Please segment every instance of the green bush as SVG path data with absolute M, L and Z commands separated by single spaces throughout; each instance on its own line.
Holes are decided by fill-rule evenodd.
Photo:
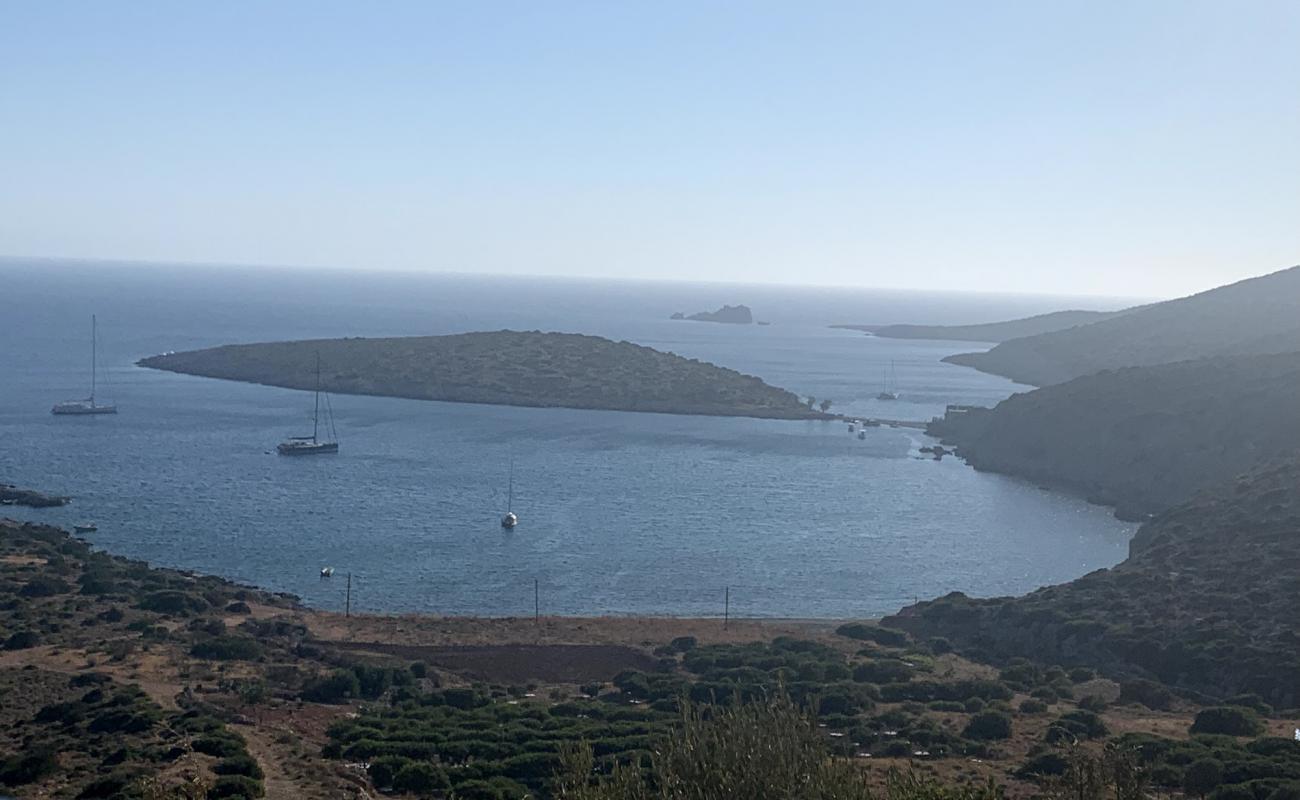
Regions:
M 1174 702 L 1174 695 L 1162 685 L 1153 681 L 1142 679 L 1121 682 L 1119 703 L 1136 703 L 1154 710 L 1168 710 Z
M 176 590 L 161 590 L 148 593 L 139 599 L 138 607 L 144 610 L 171 616 L 186 616 L 192 613 L 198 613 L 207 609 L 209 605 L 203 597 Z
M 669 647 L 676 652 L 683 653 L 693 650 L 697 645 L 697 639 L 693 636 L 681 636 L 671 640 Z
M 193 741 L 192 746 L 195 751 L 219 758 L 228 758 L 245 754 L 245 744 L 236 734 L 223 730 L 201 736 Z
M 45 749 L 35 749 L 28 753 L 12 755 L 0 762 L 0 784 L 11 786 L 20 786 L 38 781 L 54 773 L 59 768 L 55 752 Z
M 967 724 L 962 734 L 964 738 L 979 740 L 998 740 L 1010 738 L 1012 731 L 1012 720 L 1007 714 L 997 711 L 987 710 L 975 714 Z
M 1198 713 L 1189 731 L 1194 734 L 1219 734 L 1231 736 L 1256 736 L 1263 730 L 1263 726 L 1254 710 L 1235 706 L 1218 706 L 1204 709 Z
M 215 660 L 240 660 L 253 661 L 263 657 L 263 648 L 259 643 L 252 639 L 240 636 L 227 636 L 223 635 L 200 641 L 193 645 L 190 652 L 196 658 Z
M 1089 739 L 1095 739 L 1105 737 L 1109 732 L 1103 720 L 1094 712 L 1084 709 L 1079 709 L 1063 714 L 1058 721 L 1064 723 L 1068 729 L 1072 730 Z
M 33 598 L 49 597 L 67 593 L 71 591 L 71 585 L 56 577 L 44 575 L 37 575 L 29 579 L 19 592 L 22 597 Z
M 394 791 L 428 795 L 434 792 L 441 792 L 450 789 L 451 784 L 445 771 L 429 762 L 411 762 L 402 767 L 394 776 L 392 783 Z
M 369 763 L 367 769 L 368 775 L 375 787 L 381 790 L 391 789 L 395 775 L 403 768 L 412 762 L 409 758 L 401 756 L 390 755 L 373 758 Z
M 1036 778 L 1063 775 L 1069 767 L 1069 761 L 1061 752 L 1051 750 L 1033 757 L 1017 770 L 1017 775 L 1021 777 L 1029 777 Z
M 1020 712 L 1026 714 L 1037 714 L 1046 712 L 1049 706 L 1041 700 L 1031 698 L 1022 701 L 1019 707 Z
M 219 775 L 242 775 L 257 780 L 263 779 L 263 772 L 256 760 L 245 753 L 226 758 L 216 763 L 212 770 Z
M 40 644 L 40 638 L 38 634 L 32 631 L 18 631 L 9 636 L 3 643 L 3 649 L 9 651 L 27 649 L 35 647 Z
M 308 682 L 302 692 L 303 699 L 311 702 L 331 704 L 345 703 L 360 696 L 360 683 L 355 673 L 351 670 L 336 670 L 326 676 L 318 677 Z
M 1216 759 L 1204 758 L 1190 763 L 1184 771 L 1183 788 L 1189 796 L 1204 797 L 1223 782 L 1223 763 Z
M 908 641 L 907 635 L 903 632 L 864 623 L 846 623 L 835 629 L 838 635 L 857 640 L 874 642 L 883 646 L 894 647 L 905 647 Z
M 260 781 L 241 775 L 223 775 L 217 779 L 207 794 L 208 800 L 219 800 L 223 798 L 233 798 L 251 800 L 262 797 L 264 793 L 264 787 Z

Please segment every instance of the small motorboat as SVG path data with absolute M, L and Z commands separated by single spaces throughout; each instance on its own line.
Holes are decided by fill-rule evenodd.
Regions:
M 848 433 L 854 433 L 856 429 L 856 425 L 855 422 L 850 422 L 848 425 Z
M 83 524 L 78 524 L 73 526 L 75 532 L 80 533 L 88 533 L 97 531 L 97 525 L 89 523 L 85 523 Z
M 866 432 L 867 431 L 863 430 L 858 432 L 857 437 L 860 440 L 866 440 Z
M 320 572 L 320 576 L 323 578 L 331 577 L 334 573 L 334 568 L 329 566 L 321 568 Z

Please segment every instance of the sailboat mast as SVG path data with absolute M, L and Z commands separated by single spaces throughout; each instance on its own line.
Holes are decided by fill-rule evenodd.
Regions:
M 93 407 L 96 388 L 97 358 L 97 321 L 96 316 L 92 313 L 92 388 L 89 399 Z
M 511 460 L 508 484 L 508 499 L 507 512 L 511 512 L 513 503 L 513 467 L 514 463 L 513 458 Z
M 316 355 L 316 374 L 315 397 L 315 404 L 313 418 L 313 433 L 312 440 L 313 444 L 317 443 L 318 426 L 320 399 L 320 361 L 319 352 Z

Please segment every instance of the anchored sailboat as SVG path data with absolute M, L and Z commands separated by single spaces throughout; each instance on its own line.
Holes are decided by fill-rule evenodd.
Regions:
M 328 395 L 324 395 L 329 439 L 321 439 L 320 421 L 321 401 L 322 393 L 320 387 L 320 357 L 317 353 L 316 364 L 316 375 L 315 398 L 313 417 L 313 433 L 309 436 L 301 436 L 291 437 L 277 446 L 277 453 L 292 456 L 338 453 L 337 436 Z
M 518 516 L 512 511 L 513 497 L 513 482 L 514 462 L 512 457 L 511 462 L 508 487 L 508 497 L 507 510 L 501 521 L 501 526 L 505 529 L 512 529 L 518 525 Z
M 95 400 L 95 394 L 97 386 L 97 324 L 96 317 L 92 314 L 92 384 L 89 397 L 83 400 L 68 401 L 59 403 L 52 407 L 51 413 L 58 415 L 78 415 L 117 414 L 117 409 L 114 404 L 97 404 Z
M 889 371 L 883 377 L 883 387 L 881 392 L 877 395 L 877 399 L 883 401 L 892 401 L 900 399 L 897 390 L 897 384 L 895 372 L 894 362 L 891 360 Z

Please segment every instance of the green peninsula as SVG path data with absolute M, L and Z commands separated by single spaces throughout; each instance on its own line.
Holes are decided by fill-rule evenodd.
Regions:
M 784 419 L 823 419 L 832 417 L 809 408 L 793 393 L 737 371 L 638 345 L 585 334 L 502 331 L 436 336 L 388 338 L 349 338 L 232 345 L 149 357 L 138 362 L 140 366 L 186 374 L 306 390 L 315 387 L 317 355 L 321 366 L 321 388 L 332 393 L 373 395 L 454 402 Z

